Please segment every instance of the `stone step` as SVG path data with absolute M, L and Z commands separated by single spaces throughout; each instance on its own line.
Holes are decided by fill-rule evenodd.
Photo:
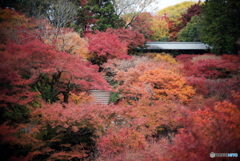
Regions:
M 92 94 L 94 98 L 95 96 L 95 103 L 99 103 L 104 105 L 108 104 L 110 96 L 110 94 L 111 92 L 102 91 L 98 90 L 91 90 L 91 94 Z

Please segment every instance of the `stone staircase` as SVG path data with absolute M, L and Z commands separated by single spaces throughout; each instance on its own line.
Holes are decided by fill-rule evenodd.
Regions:
M 103 105 L 107 105 L 108 104 L 111 92 L 102 91 L 98 90 L 91 90 L 91 94 L 96 98 L 95 103 L 98 103 Z

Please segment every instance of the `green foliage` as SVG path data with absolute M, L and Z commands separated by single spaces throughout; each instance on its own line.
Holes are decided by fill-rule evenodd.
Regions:
M 37 90 L 38 92 L 41 87 L 41 95 L 40 93 L 41 98 L 47 102 L 55 102 L 60 99 L 56 96 L 57 97 L 52 97 L 52 94 L 50 93 L 58 93 L 58 91 L 55 87 L 51 87 L 51 81 L 48 76 L 45 75 L 41 77 L 43 78 L 42 81 L 37 83 L 32 86 L 34 86 L 33 88 Z
M 89 154 L 96 150 L 95 147 L 95 142 L 93 139 L 93 137 L 95 137 L 93 133 L 93 130 L 91 130 L 86 127 L 87 128 L 82 128 L 77 132 L 73 132 L 70 130 L 66 132 L 62 132 L 58 133 L 57 130 L 59 128 L 52 128 L 51 126 L 47 126 L 38 133 L 36 138 L 42 140 L 46 142 L 46 146 L 47 146 L 54 150 L 53 152 L 47 153 L 37 154 L 39 155 L 34 156 L 34 160 L 45 160 L 49 158 L 51 154 L 57 153 L 63 151 L 71 151 L 75 145 L 82 144 L 84 144 L 84 150 L 88 151 Z
M 115 10 L 113 5 L 110 0 L 102 0 L 104 1 L 98 0 L 90 0 L 87 4 L 78 10 L 78 18 L 77 23 L 84 28 L 85 27 L 88 25 L 94 25 L 91 27 L 94 31 L 97 30 L 102 31 L 106 31 L 107 28 L 114 28 L 123 27 L 125 23 L 124 22 L 116 13 L 115 15 Z
M 112 92 L 109 99 L 109 103 L 114 103 L 115 104 L 118 100 L 119 96 L 118 92 Z
M 178 34 L 178 41 L 187 42 L 201 41 L 200 40 L 200 32 L 201 20 L 199 16 L 193 16 L 190 21 L 191 22 L 187 23 L 186 27 L 183 28 Z
M 198 3 L 187 1 L 180 3 L 173 6 L 168 7 L 158 12 L 159 16 L 163 16 L 162 17 L 166 15 L 168 17 L 169 21 L 169 40 L 172 41 L 177 41 L 177 35 L 180 30 L 185 27 L 187 23 L 191 20 L 191 17 L 195 15 L 199 15 L 200 13 L 201 7 L 200 9 L 201 2 Z
M 6 121 L 10 121 L 12 123 L 20 123 L 28 121 L 29 116 L 30 112 L 30 111 L 29 107 L 25 106 L 15 105 L 8 105 L 7 108 L 3 109 L 2 110 L 2 107 L 0 112 L 1 112 L 0 116 L 1 120 L 0 124 L 1 124 Z
M 208 0 L 204 6 L 203 4 L 203 21 L 201 29 L 201 41 L 208 44 L 213 46 L 212 52 L 216 54 L 231 53 L 236 53 L 237 49 L 237 43 L 236 45 L 237 40 L 240 36 L 240 2 L 237 0 L 226 1 L 224 0 Z
M 162 42 L 169 42 L 169 37 L 167 36 L 164 37 L 159 40 Z

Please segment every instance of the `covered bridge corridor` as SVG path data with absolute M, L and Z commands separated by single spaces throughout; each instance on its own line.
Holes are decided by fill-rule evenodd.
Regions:
M 211 46 L 208 45 L 201 42 L 147 42 L 146 45 L 147 46 L 144 50 L 144 52 L 163 52 L 170 53 L 175 56 L 175 55 L 184 54 L 201 54 L 205 53 L 210 52 Z

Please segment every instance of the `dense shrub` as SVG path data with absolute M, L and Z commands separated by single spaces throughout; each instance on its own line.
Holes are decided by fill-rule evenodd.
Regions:
M 182 120 L 185 124 L 183 129 L 179 133 L 173 140 L 173 143 L 168 150 L 169 154 L 166 156 L 170 156 L 168 160 L 209 160 L 209 156 L 211 152 L 226 153 L 238 152 L 240 150 L 238 146 L 240 142 L 239 127 L 240 112 L 235 105 L 225 101 L 216 103 L 213 107 L 207 107 L 203 110 L 198 110 L 195 112 L 191 112 L 187 111 L 185 119 L 183 116 Z
M 125 42 L 121 42 L 117 34 L 107 32 L 103 32 L 97 31 L 96 34 L 89 34 L 87 35 L 88 41 L 89 58 L 88 59 L 94 64 L 96 64 L 100 66 L 109 59 L 117 58 L 119 59 L 123 58 L 127 58 L 130 56 L 127 56 L 127 45 L 129 45 Z
M 166 70 L 162 68 L 157 68 L 159 69 L 150 70 L 146 71 L 139 79 L 140 82 L 142 82 L 150 84 L 153 88 L 154 94 L 154 98 L 159 99 L 175 100 L 179 100 L 185 103 L 187 103 L 191 97 L 194 93 L 194 91 L 191 86 L 187 86 L 185 79 L 180 75 L 170 70 Z
M 171 64 L 175 64 L 176 62 L 176 60 L 169 54 L 167 54 L 163 52 L 164 53 L 156 54 L 155 58 L 154 56 L 154 61 L 160 61 L 169 62 Z
M 181 69 L 189 84 L 193 86 L 198 94 L 202 94 L 206 98 L 215 97 L 216 100 L 222 100 L 226 99 L 230 97 L 233 90 L 239 90 L 239 56 L 230 55 L 216 56 L 212 54 L 205 54 L 203 55 L 181 55 L 176 58 L 178 61 L 183 63 L 183 67 Z

